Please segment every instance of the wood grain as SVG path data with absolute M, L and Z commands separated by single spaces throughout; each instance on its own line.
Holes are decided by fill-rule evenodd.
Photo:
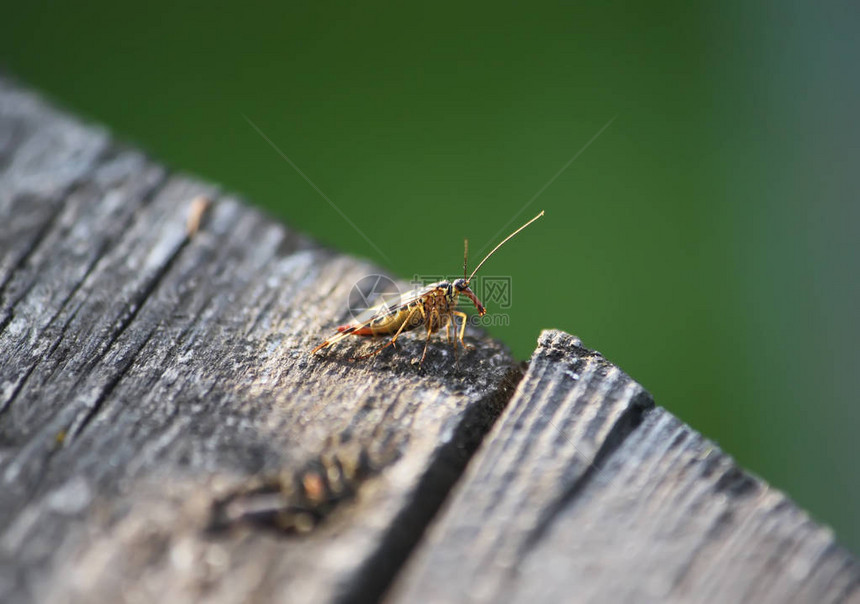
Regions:
M 598 354 L 583 348 L 576 338 L 556 331 L 545 332 L 511 403 L 474 458 L 446 506 L 415 553 L 390 596 L 389 602 L 572 602 L 757 601 L 837 602 L 860 598 L 860 568 L 854 558 L 835 543 L 831 533 L 817 525 L 780 493 L 739 469 L 729 457 L 661 408 L 653 409 L 648 394 Z
M 0 600 L 5 602 L 171 600 L 229 602 L 251 599 L 299 602 L 372 599 L 387 585 L 520 378 L 519 366 L 501 345 L 470 332 L 477 350 L 462 358 L 457 371 L 449 346 L 435 342 L 421 371 L 409 361 L 420 354 L 423 343 L 406 336 L 379 357 L 356 364 L 347 359 L 363 346 L 351 341 L 315 359 L 307 352 L 347 315 L 345 299 L 356 280 L 381 270 L 369 263 L 328 251 L 203 182 L 172 173 L 135 151 L 115 144 L 104 132 L 67 117 L 9 81 L 0 79 L 0 284 Z M 255 475 L 286 487 L 274 495 L 289 499 L 286 486 L 299 481 L 310 499 L 340 478 L 350 483 L 298 532 L 243 524 L 221 532 L 209 530 L 214 502 L 240 489 Z M 201 194 L 214 201 L 193 234 L 188 228 L 188 214 Z M 311 471 L 351 465 L 361 470 L 333 475 Z

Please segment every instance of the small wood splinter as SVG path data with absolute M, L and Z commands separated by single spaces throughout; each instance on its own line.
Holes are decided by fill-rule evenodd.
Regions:
M 200 229 L 205 214 L 212 204 L 212 200 L 208 197 L 204 195 L 200 195 L 192 199 L 186 222 L 186 233 L 189 238 L 194 237 Z

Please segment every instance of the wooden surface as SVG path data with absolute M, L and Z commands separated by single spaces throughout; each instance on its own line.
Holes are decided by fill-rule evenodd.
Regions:
M 648 393 L 598 354 L 583 348 L 577 338 L 555 331 L 545 331 L 516 394 L 457 485 L 451 499 L 399 578 L 389 602 L 669 602 L 837 602 L 860 599 L 860 568 L 853 557 L 834 543 L 832 533 L 816 525 L 784 496 L 738 468 L 730 458 L 663 409 L 653 407 Z
M 205 184 L 167 172 L 138 153 L 113 145 L 104 133 L 65 118 L 8 82 L 0 82 L 0 250 L 0 519 L 0 601 L 108 601 L 175 598 L 234 603 L 247 598 L 310 601 L 371 599 L 384 589 L 514 386 L 521 370 L 502 346 L 484 338 L 456 372 L 449 347 L 434 344 L 421 373 L 411 362 L 423 345 L 411 336 L 401 338 L 397 348 L 365 362 L 347 362 L 357 346 L 348 342 L 316 360 L 307 352 L 347 315 L 345 299 L 356 280 L 379 270 L 373 265 L 327 251 Z M 357 472 L 343 471 L 346 497 L 303 502 L 312 511 L 299 522 L 300 532 L 255 526 L 209 531 L 211 504 L 254 475 L 314 478 L 332 467 L 361 466 Z M 193 239 L 186 235 L 187 214 L 200 193 L 215 200 Z
M 348 362 L 364 345 L 349 340 L 316 359 L 307 352 L 348 316 L 345 301 L 355 281 L 380 269 L 321 247 L 205 183 L 170 172 L 135 151 L 115 144 L 105 132 L 59 113 L 30 92 L 0 77 L 0 602 L 172 601 L 235 602 L 463 601 L 752 600 L 840 601 L 860 598 L 860 571 L 854 558 L 783 496 L 738 470 L 728 457 L 652 402 L 650 396 L 623 372 L 567 334 L 545 331 L 526 374 L 502 345 L 473 332 L 466 339 L 479 346 L 454 365 L 450 347 L 436 340 L 421 371 L 412 362 L 424 345 L 412 335 L 368 362 Z

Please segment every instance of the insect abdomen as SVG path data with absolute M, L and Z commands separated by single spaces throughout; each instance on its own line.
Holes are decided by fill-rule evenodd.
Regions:
M 338 332 L 358 336 L 375 336 L 390 335 L 396 333 L 407 319 L 414 308 L 422 302 L 418 301 L 412 304 L 403 306 L 384 315 L 376 318 L 367 325 L 361 327 L 357 327 L 346 325 L 338 327 Z M 404 326 L 403 331 L 407 331 L 415 328 L 423 323 L 423 317 L 419 311 L 413 314 L 409 325 Z

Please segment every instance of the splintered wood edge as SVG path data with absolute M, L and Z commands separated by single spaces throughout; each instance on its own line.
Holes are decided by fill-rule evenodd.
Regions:
M 784 496 L 738 468 L 728 456 L 663 409 L 654 407 L 649 394 L 599 355 L 582 347 L 578 337 L 546 330 L 513 399 L 485 441 L 388 596 L 389 602 L 506 601 L 647 601 L 698 600 L 837 601 L 858 593 L 860 574 L 856 560 Z

